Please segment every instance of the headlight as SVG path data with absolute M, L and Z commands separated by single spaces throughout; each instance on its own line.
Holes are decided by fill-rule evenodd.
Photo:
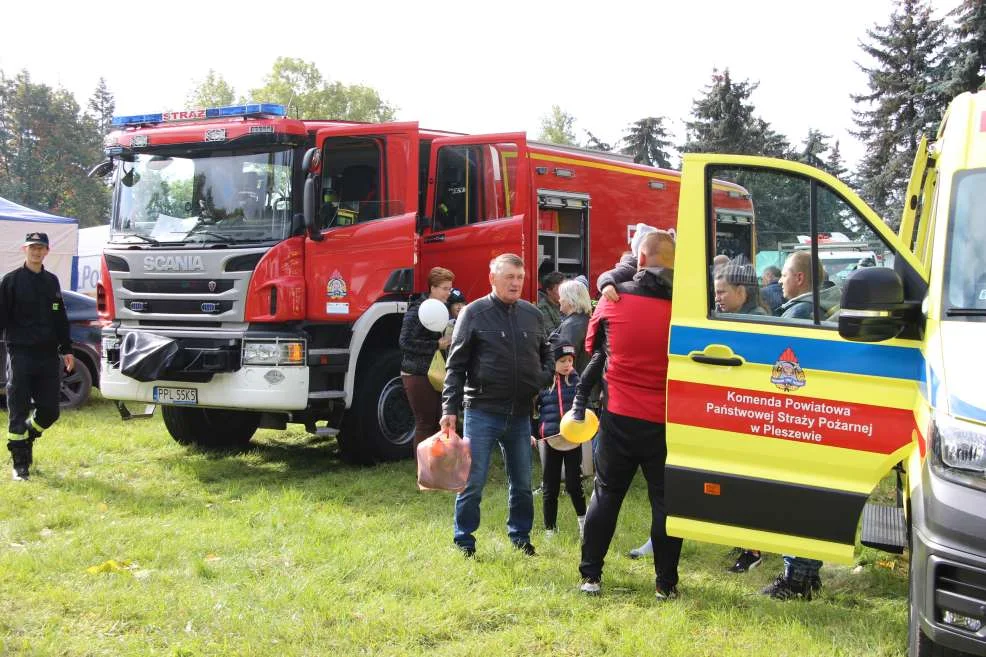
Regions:
M 241 361 L 242 365 L 303 365 L 305 361 L 305 343 L 301 340 L 275 340 L 258 341 L 248 340 L 243 340 Z
M 986 427 L 952 417 L 943 413 L 936 413 L 933 420 L 931 435 L 931 464 L 939 475 L 962 484 L 986 489 Z

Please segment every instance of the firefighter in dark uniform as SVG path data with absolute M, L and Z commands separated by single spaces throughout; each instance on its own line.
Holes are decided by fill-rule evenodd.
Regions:
M 0 328 L 4 328 L 8 357 L 7 403 L 9 412 L 8 446 L 13 462 L 13 479 L 28 480 L 34 441 L 59 418 L 60 381 L 62 366 L 70 372 L 74 367 L 68 320 L 57 276 L 44 269 L 43 262 L 49 251 L 49 239 L 46 233 L 34 232 L 27 235 L 24 243 L 25 265 L 8 273 L 0 281 Z M 32 399 L 35 407 L 34 414 L 29 413 Z

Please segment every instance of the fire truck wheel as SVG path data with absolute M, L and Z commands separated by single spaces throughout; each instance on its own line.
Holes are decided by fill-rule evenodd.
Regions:
M 254 412 L 219 409 L 204 409 L 175 406 L 162 406 L 162 414 L 166 427 L 173 438 L 179 444 L 214 450 L 243 448 L 248 444 L 259 425 L 260 415 Z
M 376 462 L 404 459 L 412 456 L 414 417 L 406 397 L 400 375 L 401 352 L 394 349 L 380 352 L 373 361 L 365 366 L 363 380 L 358 384 L 352 408 L 347 415 L 351 416 L 343 429 L 344 434 L 348 428 L 350 433 L 340 444 L 341 449 L 350 453 L 345 457 L 364 463 L 369 455 Z

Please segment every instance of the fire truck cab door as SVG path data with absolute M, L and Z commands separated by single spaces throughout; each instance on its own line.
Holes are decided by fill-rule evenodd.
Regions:
M 432 267 L 439 266 L 452 270 L 456 277 L 456 283 L 469 301 L 489 293 L 488 263 L 495 256 L 506 252 L 519 254 L 528 263 L 530 254 L 524 253 L 529 226 L 530 185 L 525 133 L 511 133 L 434 139 L 431 146 L 427 200 L 422 213 L 427 219 L 420 244 L 420 263 L 417 289 L 427 290 L 426 276 Z M 529 268 L 525 291 L 536 277 L 536 267 Z
M 306 239 L 306 270 L 309 318 L 336 321 L 354 321 L 376 301 L 387 294 L 409 295 L 412 291 L 414 260 L 415 225 L 418 208 L 418 123 L 402 123 L 341 126 L 321 129 L 315 134 L 320 156 L 320 171 L 316 210 L 321 240 Z
M 797 163 L 757 157 L 686 154 L 682 176 L 668 369 L 666 500 L 670 535 L 833 562 L 851 563 L 862 506 L 881 478 L 923 442 L 913 416 L 924 367 L 917 335 L 870 343 L 847 341 L 838 332 L 842 286 L 860 267 L 892 267 L 905 282 L 906 300 L 927 292 L 919 261 L 856 194 L 828 173 Z M 713 192 L 749 196 L 755 214 L 752 249 L 722 254 L 728 245 L 715 239 Z M 763 274 L 770 265 L 785 270 L 779 288 L 762 286 Z

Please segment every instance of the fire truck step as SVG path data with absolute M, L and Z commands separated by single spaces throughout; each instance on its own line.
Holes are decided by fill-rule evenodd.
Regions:
M 906 526 L 903 507 L 879 505 L 868 503 L 864 507 L 862 517 L 861 544 L 895 554 L 902 554 L 907 545 Z
M 327 391 L 322 391 L 310 392 L 308 396 L 309 399 L 317 399 L 321 400 L 330 399 L 341 399 L 345 397 L 345 391 L 329 390 Z

